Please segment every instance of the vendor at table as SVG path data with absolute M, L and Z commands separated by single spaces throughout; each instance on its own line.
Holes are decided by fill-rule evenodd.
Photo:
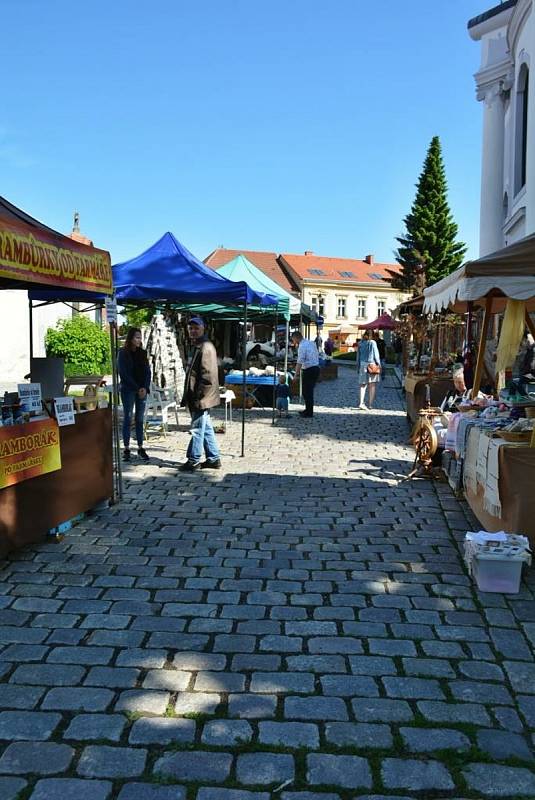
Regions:
M 467 389 L 465 382 L 463 366 L 458 364 L 454 366 L 452 378 L 454 386 L 446 395 L 441 403 L 440 408 L 443 412 L 456 412 L 459 404 L 469 401 L 471 390 Z

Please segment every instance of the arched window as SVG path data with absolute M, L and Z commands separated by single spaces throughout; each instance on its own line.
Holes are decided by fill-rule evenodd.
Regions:
M 529 69 L 527 65 L 523 64 L 520 69 L 517 82 L 516 103 L 515 126 L 515 194 L 519 192 L 526 183 L 527 149 L 528 135 L 528 106 L 529 84 Z

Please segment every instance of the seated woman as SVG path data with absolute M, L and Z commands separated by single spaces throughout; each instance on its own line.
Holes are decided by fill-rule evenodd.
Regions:
M 469 401 L 471 390 L 467 389 L 464 377 L 464 371 L 462 365 L 458 364 L 454 366 L 452 378 L 455 387 L 448 392 L 441 403 L 440 408 L 443 412 L 452 412 L 457 411 L 457 408 L 460 403 Z

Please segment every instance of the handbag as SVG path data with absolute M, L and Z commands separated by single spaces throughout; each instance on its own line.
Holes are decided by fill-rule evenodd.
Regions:
M 375 363 L 369 363 L 367 366 L 367 370 L 368 374 L 373 375 L 380 374 L 381 372 L 381 366 L 380 366 Z

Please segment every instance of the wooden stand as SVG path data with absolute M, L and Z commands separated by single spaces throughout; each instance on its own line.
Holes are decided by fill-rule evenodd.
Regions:
M 110 407 L 76 415 L 76 424 L 59 428 L 62 469 L 0 489 L 0 558 L 10 551 L 44 539 L 47 531 L 83 512 L 89 511 L 100 502 L 113 497 L 112 436 L 112 415 Z

